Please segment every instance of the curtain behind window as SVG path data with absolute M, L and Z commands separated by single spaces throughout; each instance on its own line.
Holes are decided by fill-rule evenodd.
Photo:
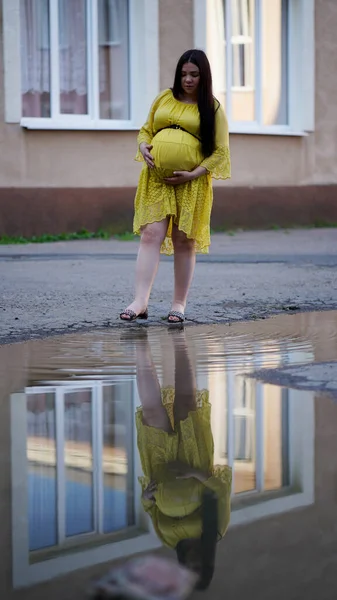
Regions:
M 86 10 L 86 0 L 59 0 L 59 74 L 52 74 L 59 77 L 60 97 L 60 114 L 73 114 L 84 115 L 88 114 L 88 85 L 87 58 L 92 49 L 87 47 L 88 41 L 87 30 L 89 25 L 98 27 L 98 39 L 99 103 L 100 119 L 129 119 L 129 0 L 98 0 L 98 21 L 96 25 L 88 21 Z M 21 0 L 21 53 L 23 117 L 51 117 L 51 64 L 49 0 Z
M 21 70 L 22 104 L 23 108 L 22 113 L 24 117 L 50 117 L 50 50 L 49 27 L 49 4 L 48 0 L 22 0 L 20 7 L 21 29 Z

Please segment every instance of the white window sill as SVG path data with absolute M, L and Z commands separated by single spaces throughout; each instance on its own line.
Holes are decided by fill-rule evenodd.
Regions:
M 309 136 L 309 132 L 305 131 L 297 130 L 293 130 L 287 127 L 279 127 L 275 126 L 269 127 L 252 127 L 241 125 L 237 125 L 233 124 L 229 126 L 229 134 L 252 135 L 258 135 L 265 136 L 263 135 L 274 136 L 303 137 Z
M 22 118 L 20 124 L 22 128 L 33 130 L 62 130 L 85 131 L 109 131 L 116 130 L 120 131 L 123 130 L 138 131 L 141 125 L 137 125 L 131 121 L 121 120 L 96 120 L 98 121 L 77 119 L 54 120 L 47 118 Z
M 231 91 L 232 92 L 245 94 L 243 93 L 251 93 L 255 92 L 255 88 L 252 86 L 246 85 L 248 86 L 232 86 Z M 226 91 L 224 91 L 220 93 L 226 94 Z
M 22 128 L 33 130 L 50 130 L 83 131 L 138 131 L 141 126 L 136 124 L 131 121 L 119 120 L 99 120 L 95 121 L 91 120 L 74 119 L 54 120 L 47 118 L 22 118 L 20 124 Z M 267 127 L 249 126 L 249 124 L 240 123 L 229 125 L 229 134 L 254 135 L 288 136 L 293 137 L 306 137 L 308 132 L 297 130 L 293 130 L 288 127 L 276 126 Z

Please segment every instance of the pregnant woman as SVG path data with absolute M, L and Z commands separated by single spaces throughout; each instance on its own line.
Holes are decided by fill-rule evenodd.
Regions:
M 230 159 L 227 121 L 223 109 L 212 93 L 212 79 L 209 61 L 202 50 L 188 50 L 178 61 L 173 88 L 165 90 L 154 100 L 147 121 L 141 129 L 138 137 L 139 149 L 136 159 L 145 161 L 140 177 L 135 200 L 134 233 L 142 235 L 137 259 L 135 299 L 120 315 L 121 320 L 131 321 L 137 318 L 146 319 L 148 315 L 148 301 L 158 266 L 160 252 L 170 255 L 174 253 L 174 274 L 175 280 L 173 300 L 167 320 L 172 323 L 185 321 L 185 308 L 189 289 L 194 272 L 196 252 L 207 253 L 210 245 L 210 217 L 213 199 L 212 178 L 225 179 L 230 178 Z

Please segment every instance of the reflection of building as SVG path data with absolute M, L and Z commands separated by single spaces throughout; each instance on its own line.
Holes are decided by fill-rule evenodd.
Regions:
M 120 375 L 120 366 L 114 375 L 112 366 L 106 379 L 93 379 L 82 370 L 81 375 L 62 381 L 42 381 L 11 396 L 13 544 L 15 586 L 36 581 L 64 572 L 158 545 L 140 505 L 138 477 L 141 473 L 135 438 L 134 414 L 138 401 L 135 375 Z M 198 388 L 209 388 L 212 408 L 212 427 L 215 449 L 214 464 L 230 464 L 233 468 L 233 524 L 293 509 L 313 502 L 312 469 L 303 462 L 312 456 L 313 426 L 313 404 L 311 395 L 306 395 L 305 406 L 300 406 L 301 394 L 258 383 L 248 375 L 254 366 L 264 364 L 263 346 L 251 344 L 246 352 L 236 353 L 234 366 L 227 351 L 225 361 L 221 358 L 221 369 L 210 370 L 196 367 Z M 265 348 L 265 362 L 279 364 L 281 356 L 275 343 L 271 349 Z M 211 348 L 221 356 L 226 345 L 219 342 Z M 283 345 L 282 358 L 287 358 L 287 350 Z M 200 363 L 205 366 L 205 354 Z
M 185 49 L 197 46 L 206 49 L 212 63 L 215 93 L 226 106 L 232 135 L 233 177 L 230 182 L 216 184 L 217 201 L 214 206 L 214 226 L 261 225 L 336 221 L 335 187 L 337 180 L 335 128 L 337 81 L 335 59 L 337 18 L 334 0 L 173 0 L 167 3 L 162 0 L 72 0 L 1 0 L 2 31 L 0 57 L 5 74 L 0 90 L 0 106 L 4 106 L 0 124 L 1 163 L 0 168 L 0 226 L 6 234 L 58 233 L 75 228 L 97 229 L 101 226 L 130 229 L 134 193 L 140 166 L 133 162 L 136 132 L 143 122 L 150 103 L 158 91 L 171 85 L 176 60 Z

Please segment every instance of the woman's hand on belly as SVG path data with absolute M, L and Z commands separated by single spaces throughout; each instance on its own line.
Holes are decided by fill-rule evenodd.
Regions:
M 165 183 L 172 185 L 180 185 L 186 183 L 195 179 L 205 174 L 208 171 L 203 167 L 198 166 L 192 171 L 174 171 L 173 177 L 169 177 L 164 179 Z
M 143 499 L 155 501 L 155 497 L 154 495 L 158 488 L 158 486 L 156 482 L 154 481 L 150 481 L 150 482 L 143 492 L 142 495 Z
M 153 168 L 154 166 L 154 159 L 150 152 L 153 147 L 152 145 L 148 144 L 145 143 L 147 142 L 142 142 L 139 147 L 140 151 L 141 152 L 146 163 L 149 168 Z

